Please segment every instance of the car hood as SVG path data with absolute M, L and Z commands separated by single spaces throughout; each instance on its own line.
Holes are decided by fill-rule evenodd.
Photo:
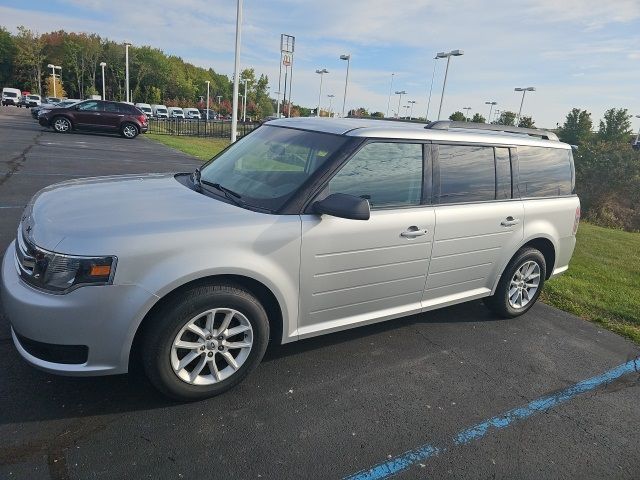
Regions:
M 158 236 L 180 234 L 189 231 L 212 228 L 217 225 L 246 220 L 255 215 L 264 215 L 235 206 L 197 192 L 180 183 L 173 174 L 147 174 L 89 178 L 62 182 L 46 188 L 36 194 L 25 210 L 22 219 L 22 232 L 29 240 L 44 249 L 67 254 L 88 255 L 96 254 L 95 249 L 124 245 L 132 238 L 144 238 L 148 240 Z

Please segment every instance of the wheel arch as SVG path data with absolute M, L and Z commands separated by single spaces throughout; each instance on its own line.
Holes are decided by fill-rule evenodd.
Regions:
M 283 329 L 283 317 L 282 308 L 275 294 L 263 283 L 251 277 L 235 274 L 217 274 L 203 277 L 189 281 L 173 289 L 157 300 L 147 312 L 137 327 L 129 352 L 129 371 L 136 365 L 140 365 L 139 359 L 141 343 L 146 330 L 152 325 L 152 317 L 171 300 L 190 288 L 218 283 L 224 283 L 242 287 L 248 290 L 256 296 L 266 310 L 270 327 L 270 343 L 277 344 L 282 343 Z

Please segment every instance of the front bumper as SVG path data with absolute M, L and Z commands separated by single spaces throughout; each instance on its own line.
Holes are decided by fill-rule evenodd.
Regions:
M 50 123 L 48 117 L 42 115 L 38 117 L 38 121 L 41 126 L 45 127 L 49 127 L 50 125 Z
M 155 296 L 137 285 L 88 286 L 79 288 L 63 295 L 50 294 L 36 290 L 25 283 L 19 277 L 15 262 L 15 246 L 13 241 L 9 246 L 4 256 L 0 281 L 0 294 L 6 315 L 11 325 L 14 343 L 21 356 L 31 365 L 51 373 L 81 376 L 127 373 L 130 349 L 135 332 L 145 313 L 155 301 Z M 38 356 L 42 349 L 31 349 L 20 338 L 28 339 L 29 344 L 45 344 L 49 346 L 86 347 L 86 361 L 82 363 L 60 363 Z

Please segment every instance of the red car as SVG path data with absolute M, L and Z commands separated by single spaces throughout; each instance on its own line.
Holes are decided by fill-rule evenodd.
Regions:
M 73 130 L 89 130 L 108 133 L 120 133 L 123 137 L 131 139 L 142 133 L 146 133 L 148 129 L 148 123 L 146 115 L 136 107 L 127 103 L 97 100 L 88 100 L 63 108 L 52 108 L 38 118 L 40 125 L 52 128 L 59 133 L 67 133 Z

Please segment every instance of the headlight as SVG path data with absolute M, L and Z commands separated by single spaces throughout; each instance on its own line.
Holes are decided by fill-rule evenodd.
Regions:
M 54 293 L 66 293 L 81 286 L 90 285 L 103 285 L 112 284 L 117 260 L 114 256 L 90 257 L 66 255 L 44 250 L 26 241 L 20 234 L 16 243 L 16 257 L 18 269 L 21 277 L 25 282 L 35 287 Z

